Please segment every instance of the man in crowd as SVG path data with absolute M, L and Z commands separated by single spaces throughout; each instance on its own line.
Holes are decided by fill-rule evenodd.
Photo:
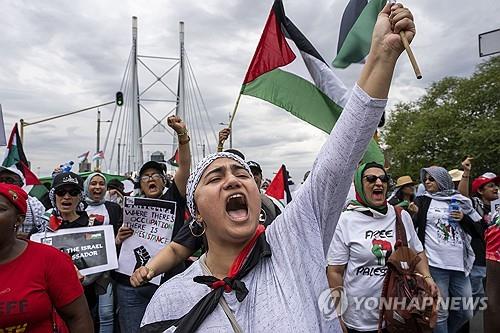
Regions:
M 184 215 L 186 204 L 186 184 L 189 176 L 191 160 L 189 144 L 190 138 L 187 131 L 186 125 L 178 116 L 172 116 L 168 118 L 168 125 L 177 133 L 179 145 L 179 166 L 175 175 L 173 181 L 169 187 L 167 187 L 166 169 L 164 164 L 153 161 L 146 162 L 141 168 L 138 175 L 142 197 L 163 200 L 174 202 L 176 206 L 175 212 L 175 220 L 172 235 L 174 238 L 184 223 Z M 130 277 L 117 273 L 115 277 L 117 284 L 117 290 L 119 313 L 119 320 L 122 333 L 134 333 L 139 331 L 140 322 L 150 300 L 158 286 L 151 284 L 145 284 L 139 288 L 133 288 L 130 283 Z M 122 226 L 119 231 L 115 241 L 119 245 L 134 233 L 134 230 L 126 226 Z M 182 261 L 172 266 L 167 275 L 164 276 L 162 281 L 166 281 L 173 276 L 183 271 L 185 267 Z
M 41 202 L 36 198 L 28 195 L 27 205 L 28 204 L 26 216 L 25 220 L 18 232 L 19 237 L 27 238 L 30 233 L 34 233 L 38 232 L 38 230 L 42 223 L 42 218 L 41 218 L 45 211 L 45 208 Z M 9 167 L 0 167 L 0 183 L 4 183 L 16 185 L 23 188 L 24 182 L 24 178 L 21 172 L 15 166 Z

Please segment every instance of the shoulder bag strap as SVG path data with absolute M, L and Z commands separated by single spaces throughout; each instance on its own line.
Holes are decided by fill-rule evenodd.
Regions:
M 400 207 L 396 206 L 393 208 L 395 209 L 396 217 L 396 237 L 397 237 L 396 241 L 400 240 L 403 246 L 408 246 L 406 232 L 404 224 L 402 220 L 402 210 L 404 210 Z

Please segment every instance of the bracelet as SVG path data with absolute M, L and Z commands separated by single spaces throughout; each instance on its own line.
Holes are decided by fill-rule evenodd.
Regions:
M 179 138 L 179 145 L 183 145 L 188 143 L 190 142 L 190 138 L 188 134 L 187 137 L 188 138 L 184 140 L 180 140 Z
M 148 276 L 150 272 L 152 275 L 153 273 L 153 277 L 156 276 L 155 271 L 155 270 L 150 267 L 146 265 L 144 267 L 147 269 L 149 273 L 148 272 Z
M 177 135 L 180 136 L 178 137 L 183 136 L 188 134 L 188 130 L 186 128 L 181 132 L 177 132 Z
M 222 152 L 223 150 L 223 143 L 219 143 L 217 147 L 217 152 Z
M 428 275 L 427 275 L 423 277 L 424 280 L 430 278 L 428 279 L 432 279 L 432 276 Z

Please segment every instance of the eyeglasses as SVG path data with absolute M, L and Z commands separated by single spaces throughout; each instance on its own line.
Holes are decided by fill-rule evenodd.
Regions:
M 435 178 L 431 177 L 433 176 L 429 176 L 424 178 L 424 182 L 428 181 L 433 182 L 435 182 Z
M 155 181 L 158 180 L 162 179 L 162 175 L 156 173 L 152 175 L 145 175 L 140 178 L 141 181 L 143 182 L 147 182 L 151 179 Z
M 385 175 L 378 176 L 372 175 L 367 175 L 362 178 L 364 178 L 370 183 L 375 183 L 378 178 L 381 182 L 386 183 L 389 181 L 389 176 Z
M 62 188 L 55 191 L 55 194 L 58 196 L 62 197 L 69 193 L 69 195 L 74 197 L 78 196 L 81 192 L 80 190 L 75 188 L 67 190 L 69 189 Z

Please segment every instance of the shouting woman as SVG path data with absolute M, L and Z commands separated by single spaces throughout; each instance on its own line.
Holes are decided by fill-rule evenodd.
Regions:
M 404 30 L 408 39 L 412 41 L 415 31 L 411 13 L 400 5 L 387 5 L 379 15 L 374 30 L 371 49 L 360 78 L 332 133 L 318 155 L 308 179 L 281 215 L 264 231 L 264 227 L 259 225 L 260 195 L 248 165 L 236 155 L 223 152 L 208 156 L 199 163 L 189 178 L 187 189 L 187 202 L 189 211 L 194 218 L 193 233 L 206 238 L 209 250 L 185 271 L 166 282 L 156 292 L 147 309 L 142 322 L 142 330 L 146 332 L 172 331 L 181 332 L 273 332 L 340 332 L 339 320 L 326 320 L 318 307 L 318 298 L 328 287 L 325 271 L 325 258 L 357 164 L 371 139 L 383 113 L 396 61 L 404 48 L 398 32 Z

